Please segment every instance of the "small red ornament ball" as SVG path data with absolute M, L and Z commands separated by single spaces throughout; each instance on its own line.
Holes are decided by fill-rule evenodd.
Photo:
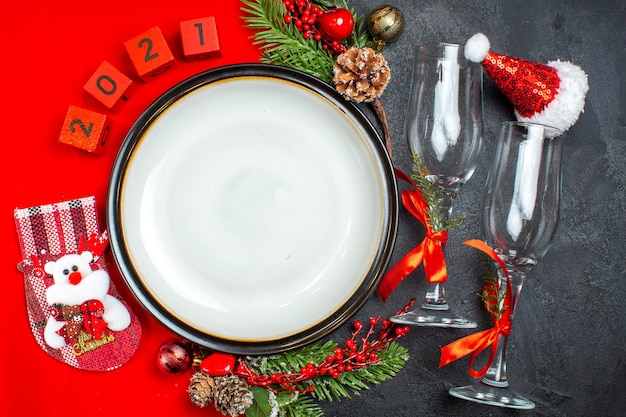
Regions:
M 320 16 L 317 19 L 317 28 L 324 38 L 330 41 L 340 41 L 346 39 L 352 34 L 354 27 L 354 18 L 351 12 L 344 8 L 331 8 L 326 11 Z
M 193 350 L 190 342 L 175 338 L 165 341 L 159 348 L 157 354 L 157 364 L 162 371 L 169 374 L 179 374 L 185 372 L 191 367 L 193 360 Z

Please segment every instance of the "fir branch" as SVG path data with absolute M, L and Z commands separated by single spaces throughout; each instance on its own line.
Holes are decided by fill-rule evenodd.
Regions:
M 369 389 L 370 385 L 379 384 L 394 377 L 409 359 L 408 350 L 395 342 L 409 332 L 409 326 L 399 326 L 387 319 L 382 319 L 380 315 L 369 319 L 367 327 L 360 321 L 354 321 L 351 337 L 346 340 L 343 348 L 331 340 L 324 343 L 315 342 L 296 349 L 285 351 L 280 354 L 240 358 L 234 374 L 246 381 L 253 395 L 253 404 L 246 412 L 247 417 L 323 417 L 322 408 L 313 400 L 324 401 L 339 400 L 360 394 L 362 390 Z M 402 314 L 409 310 L 416 300 L 412 300 L 395 314 Z
M 307 387 L 312 384 L 316 390 L 311 392 L 311 396 L 321 401 L 339 400 L 343 398 L 350 398 L 354 395 L 359 395 L 360 391 L 370 388 L 370 385 L 377 385 L 394 377 L 409 359 L 408 350 L 393 340 L 385 348 L 379 352 L 379 358 L 377 362 L 351 372 L 344 372 L 336 378 L 330 375 L 318 375 L 313 380 L 297 385 L 301 391 L 306 391 Z M 316 343 L 291 351 L 276 355 L 248 358 L 248 365 L 256 373 L 266 375 L 280 373 L 289 373 L 296 372 L 310 363 L 321 363 L 339 346 L 330 340 L 323 344 Z
M 501 290 L 501 286 L 499 276 L 492 260 L 488 255 L 484 254 L 483 261 L 486 271 L 483 279 L 484 283 L 481 291 L 478 295 L 487 310 L 496 320 L 500 320 L 503 313 L 509 307 L 504 305 L 504 301 L 506 293 Z
M 308 395 L 299 395 L 295 400 L 287 404 L 282 407 L 285 412 L 283 415 L 286 417 L 323 417 L 324 413 L 319 403 L 317 402 Z
M 253 43 L 260 46 L 263 50 L 261 61 L 267 63 L 283 66 L 302 71 L 329 83 L 332 81 L 332 70 L 334 62 L 333 56 L 327 51 L 323 49 L 319 43 L 311 39 L 307 40 L 302 35 L 293 25 L 285 24 L 284 19 L 286 12 L 282 0 L 242 0 L 243 6 L 241 10 L 246 14 L 243 18 L 247 27 L 256 30 Z
M 428 212 L 428 220 L 430 228 L 435 231 L 446 231 L 459 226 L 466 219 L 466 214 L 462 213 L 460 217 L 454 218 L 449 217 L 448 209 L 442 204 L 442 200 L 450 197 L 445 195 L 446 191 L 444 188 L 437 186 L 427 178 L 427 169 L 420 159 L 418 155 L 414 154 L 413 157 L 414 166 L 411 178 L 415 183 L 429 207 Z
M 294 25 L 285 23 L 286 10 L 282 0 L 242 0 L 243 5 L 241 9 L 244 13 L 245 26 L 256 31 L 253 37 L 253 44 L 261 47 L 262 53 L 260 58 L 261 62 L 287 67 L 301 71 L 320 79 L 328 83 L 332 83 L 334 58 L 332 54 L 323 48 L 320 42 L 310 39 L 305 39 Z M 314 2 L 323 8 L 339 7 L 348 8 L 355 18 L 355 28 L 349 38 L 344 41 L 347 47 L 355 46 L 360 48 L 365 46 L 369 39 L 364 17 L 357 15 L 353 8 L 349 8 L 347 0 L 322 0 Z
M 323 344 L 316 342 L 294 350 L 275 355 L 252 357 L 248 358 L 248 365 L 258 374 L 269 375 L 275 373 L 290 373 L 299 370 L 304 367 L 309 363 L 321 363 L 331 354 L 338 345 L 334 342 L 330 340 Z
M 394 377 L 409 359 L 408 350 L 396 342 L 391 342 L 385 350 L 380 353 L 378 362 L 361 369 L 341 374 L 338 379 L 330 376 L 320 376 L 315 379 L 315 391 L 310 394 L 321 401 L 327 401 L 340 400 L 344 398 L 350 398 L 354 395 L 360 395 L 360 391 L 368 389 L 373 385 L 377 385 Z

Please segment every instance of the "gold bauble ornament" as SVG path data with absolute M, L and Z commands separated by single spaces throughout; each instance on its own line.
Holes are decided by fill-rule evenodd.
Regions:
M 404 30 L 405 22 L 402 12 L 397 8 L 390 5 L 383 5 L 375 8 L 368 17 L 367 22 L 367 27 L 374 40 L 373 40 L 377 50 L 382 50 L 386 43 L 392 42 L 398 38 Z

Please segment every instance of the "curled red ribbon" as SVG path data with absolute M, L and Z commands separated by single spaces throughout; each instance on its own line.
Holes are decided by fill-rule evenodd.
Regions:
M 403 191 L 401 195 L 403 204 L 407 211 L 420 221 L 426 229 L 426 236 L 420 244 L 408 253 L 383 277 L 378 287 L 378 293 L 382 300 L 386 301 L 395 288 L 412 272 L 423 263 L 425 275 L 429 283 L 442 282 L 447 281 L 447 272 L 443 249 L 447 241 L 447 231 L 432 231 L 428 215 L 428 205 L 414 182 L 401 170 L 394 168 L 396 178 L 403 180 L 412 185 L 413 189 Z
M 503 301 L 502 312 L 499 319 L 492 312 L 488 310 L 494 322 L 494 326 L 492 328 L 469 335 L 447 345 L 441 348 L 440 368 L 471 353 L 468 366 L 470 375 L 475 378 L 480 378 L 485 374 L 493 362 L 496 352 L 498 344 L 498 337 L 502 334 L 506 336 L 510 335 L 512 324 L 511 316 L 512 312 L 512 296 L 509 277 L 508 273 L 504 264 L 492 248 L 482 241 L 474 239 L 464 242 L 465 245 L 471 246 L 480 250 L 487 254 L 499 264 L 506 277 L 507 281 L 505 296 Z M 473 363 L 476 357 L 482 352 L 491 346 L 490 355 L 486 364 L 480 370 L 476 371 L 473 367 Z

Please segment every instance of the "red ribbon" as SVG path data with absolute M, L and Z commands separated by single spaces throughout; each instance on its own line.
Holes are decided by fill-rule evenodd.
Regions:
M 65 338 L 66 343 L 70 344 L 76 342 L 78 335 L 82 329 L 97 339 L 100 339 L 104 330 L 109 324 L 102 319 L 104 312 L 104 306 L 101 301 L 93 299 L 86 301 L 79 305 L 72 306 L 58 303 L 53 304 L 50 313 L 57 321 L 65 321 L 66 325 L 56 332 Z
M 403 204 L 407 211 L 420 221 L 426 229 L 426 236 L 420 244 L 408 253 L 383 277 L 378 287 L 378 292 L 382 300 L 386 301 L 395 288 L 412 272 L 423 263 L 425 275 L 429 283 L 442 282 L 447 281 L 447 272 L 443 249 L 447 241 L 447 231 L 432 231 L 428 215 L 428 205 L 415 183 L 401 170 L 394 168 L 396 178 L 406 181 L 414 187 L 410 190 L 404 190 L 401 195 Z
M 479 240 L 469 240 L 464 243 L 480 250 L 487 254 L 499 264 L 507 279 L 507 283 L 505 297 L 503 301 L 502 312 L 499 319 L 488 309 L 490 315 L 494 322 L 494 326 L 490 329 L 475 333 L 462 338 L 441 348 L 440 368 L 469 354 L 471 354 L 469 361 L 469 373 L 475 378 L 479 378 L 483 376 L 491 365 L 495 357 L 498 344 L 498 337 L 502 334 L 509 337 L 512 326 L 511 315 L 513 310 L 512 305 L 512 296 L 509 277 L 508 273 L 504 264 L 491 247 Z M 473 363 L 476 357 L 482 352 L 491 346 L 490 355 L 487 362 L 484 367 L 477 371 L 473 367 Z

